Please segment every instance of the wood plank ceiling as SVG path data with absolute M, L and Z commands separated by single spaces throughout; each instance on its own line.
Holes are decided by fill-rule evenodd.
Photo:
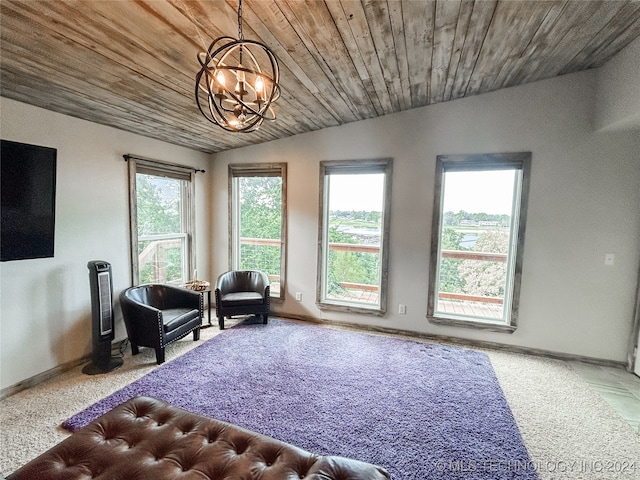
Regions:
M 640 1 L 561 0 L 545 1 L 501 0 L 243 0 L 243 26 L 245 38 L 263 41 L 274 51 L 280 61 L 282 98 L 275 104 L 278 122 L 264 124 L 257 132 L 245 134 L 227 132 L 207 122 L 198 110 L 193 97 L 195 76 L 200 67 L 195 57 L 216 37 L 237 34 L 237 0 L 4 0 L 0 1 L 1 38 L 1 96 L 205 152 L 216 152 L 518 85 L 601 66 L 640 34 Z

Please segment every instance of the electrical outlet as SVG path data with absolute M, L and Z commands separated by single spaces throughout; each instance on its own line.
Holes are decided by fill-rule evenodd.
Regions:
M 403 315 L 406 314 L 406 305 L 402 304 L 399 305 L 398 313 Z
M 606 253 L 605 256 L 604 264 L 607 266 L 613 266 L 615 262 L 615 255 L 612 253 Z
M 302 292 L 297 292 L 296 291 L 295 296 L 296 301 L 297 301 L 301 302 L 302 300 Z

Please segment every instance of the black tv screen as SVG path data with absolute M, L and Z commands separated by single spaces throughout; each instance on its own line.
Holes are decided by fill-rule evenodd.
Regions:
M 0 261 L 53 257 L 54 252 L 56 171 L 57 149 L 1 140 L 0 151 L 0 212 L 1 216 L 0 233 Z

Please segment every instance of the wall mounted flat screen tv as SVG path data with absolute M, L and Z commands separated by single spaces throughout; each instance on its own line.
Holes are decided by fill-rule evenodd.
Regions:
M 5 261 L 54 257 L 56 171 L 57 149 L 1 140 L 0 151 L 0 214 L 1 218 L 0 231 L 0 261 Z

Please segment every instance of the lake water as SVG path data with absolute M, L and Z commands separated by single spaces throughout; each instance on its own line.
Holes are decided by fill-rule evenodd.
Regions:
M 459 244 L 460 248 L 470 249 L 474 248 L 477 241 L 478 235 L 477 233 L 466 233 Z
M 354 235 L 380 235 L 380 228 L 358 227 L 352 227 L 346 226 L 348 227 L 339 227 L 338 230 L 343 233 Z

